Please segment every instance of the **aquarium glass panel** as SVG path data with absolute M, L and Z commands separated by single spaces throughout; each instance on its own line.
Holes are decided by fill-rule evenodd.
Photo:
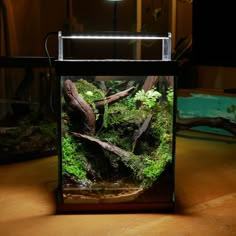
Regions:
M 57 137 L 56 133 L 57 129 L 57 120 L 55 114 L 55 87 L 52 82 L 52 78 L 48 76 L 48 68 L 44 67 L 37 68 L 31 67 L 26 67 L 24 63 L 22 63 L 19 57 L 17 65 L 16 60 L 9 58 L 2 58 L 1 67 L 6 66 L 5 68 L 0 68 L 0 163 L 8 163 L 56 154 L 57 152 Z M 11 65 L 8 67 L 7 62 Z M 24 66 L 20 67 L 21 63 Z
M 70 204 L 115 204 L 173 202 L 173 189 L 174 140 L 174 76 L 160 76 L 151 74 L 139 76 L 135 75 L 97 75 L 60 76 L 60 102 L 61 106 L 60 119 L 60 166 L 61 190 L 62 202 Z

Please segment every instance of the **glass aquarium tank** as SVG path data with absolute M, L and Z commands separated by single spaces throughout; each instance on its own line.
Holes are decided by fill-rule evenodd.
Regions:
M 57 154 L 57 137 L 56 133 L 57 129 L 57 121 L 54 109 L 56 109 L 56 104 L 54 94 L 55 78 L 49 73 L 48 58 L 44 57 L 4 57 L 0 57 L 0 163 L 10 163 Z
M 175 143 L 175 77 L 177 69 L 175 61 L 171 61 L 170 50 L 171 35 L 125 34 L 110 33 L 100 34 L 76 34 L 70 35 L 59 32 L 58 36 L 59 42 L 59 56 L 55 63 L 56 73 L 59 79 L 59 85 L 60 107 L 58 124 L 59 128 L 59 175 L 58 198 L 58 212 L 133 212 L 172 210 L 174 206 L 174 165 Z M 115 59 L 78 59 L 70 57 L 65 57 L 65 42 L 69 40 L 79 43 L 81 39 L 112 40 L 157 40 L 161 41 L 162 52 L 161 59 L 153 60 Z

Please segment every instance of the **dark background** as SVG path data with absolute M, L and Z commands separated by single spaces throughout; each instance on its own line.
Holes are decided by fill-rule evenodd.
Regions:
M 236 66 L 236 48 L 235 46 L 236 38 L 234 30 L 235 28 L 236 20 L 235 1 L 229 0 L 220 1 L 220 0 L 209 1 L 205 0 L 194 0 L 193 3 L 193 61 L 195 65 L 222 66 Z

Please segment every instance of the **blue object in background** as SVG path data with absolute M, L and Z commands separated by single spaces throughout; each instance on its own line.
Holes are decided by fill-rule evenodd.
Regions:
M 191 93 L 191 97 L 184 97 L 178 96 L 177 102 L 178 114 L 180 118 L 191 118 L 202 117 L 209 118 L 222 117 L 227 119 L 231 122 L 236 123 L 236 111 L 230 113 L 226 110 L 231 106 L 236 106 L 236 97 L 221 96 L 217 95 L 199 94 Z M 213 128 L 206 126 L 197 126 L 190 129 L 195 130 L 212 133 L 230 136 L 234 136 L 229 132 L 219 128 Z

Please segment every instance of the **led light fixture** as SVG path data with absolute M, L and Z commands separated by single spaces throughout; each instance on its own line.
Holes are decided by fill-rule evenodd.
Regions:
M 143 33 L 139 33 L 131 34 L 133 33 L 113 32 L 112 33 L 108 32 L 102 33 L 100 32 L 96 34 L 96 32 L 90 33 L 69 34 L 68 34 L 60 32 L 59 31 L 58 36 L 59 38 L 64 39 L 87 39 L 91 40 L 95 39 L 108 40 L 151 40 L 167 40 L 171 38 L 171 33 L 163 34 L 155 34 Z
M 117 32 L 104 32 L 82 33 L 74 34 L 76 33 L 70 34 L 59 31 L 58 34 L 58 48 L 59 50 L 58 55 L 58 59 L 60 60 L 64 60 L 63 55 L 63 40 L 137 40 L 135 41 L 142 40 L 161 40 L 162 42 L 162 60 L 171 60 L 171 33 L 161 34 L 139 33 Z
M 115 36 L 97 35 L 83 35 L 77 36 L 74 35 L 70 36 L 62 36 L 63 39 L 88 39 L 93 40 L 91 39 L 112 40 L 158 40 L 167 39 L 167 37 L 159 36 L 147 36 L 143 35 L 137 36 L 131 36 L 119 35 Z

